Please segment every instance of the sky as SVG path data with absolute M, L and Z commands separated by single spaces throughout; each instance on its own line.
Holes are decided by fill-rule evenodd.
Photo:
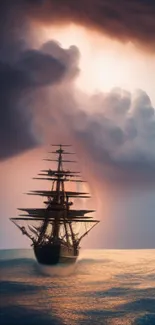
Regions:
M 22 193 L 43 185 L 31 179 L 45 166 L 43 161 L 50 143 L 71 143 L 77 154 L 78 166 L 88 183 L 88 187 L 93 197 L 92 203 L 96 210 L 96 217 L 102 222 L 83 240 L 83 247 L 100 248 L 155 248 L 154 234 L 155 230 L 155 98 L 154 88 L 155 64 L 155 3 L 150 0 L 121 0 L 117 1 L 99 0 L 86 0 L 75 2 L 68 0 L 35 0 L 2 0 L 0 4 L 1 25 L 0 36 L 0 185 L 0 212 L 1 220 L 0 248 L 29 247 L 29 242 L 8 219 L 18 214 L 17 207 L 37 206 L 42 203 L 37 199 L 33 201 Z

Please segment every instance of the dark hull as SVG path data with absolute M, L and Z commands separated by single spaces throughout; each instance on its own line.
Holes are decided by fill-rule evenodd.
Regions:
M 68 264 L 75 263 L 79 253 L 78 249 L 76 249 L 73 247 L 68 247 L 64 245 L 60 244 L 55 245 L 51 244 L 46 244 L 48 245 L 34 245 L 34 252 L 38 263 L 46 265 L 55 265 L 59 263 Z

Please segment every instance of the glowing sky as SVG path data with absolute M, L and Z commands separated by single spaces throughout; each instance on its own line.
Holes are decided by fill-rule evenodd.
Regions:
M 69 26 L 47 28 L 43 28 L 41 41 L 46 41 L 50 39 L 56 39 L 65 49 L 74 44 L 80 49 L 80 60 L 79 64 L 80 68 L 80 74 L 76 82 L 77 86 L 83 91 L 91 93 L 98 91 L 108 91 L 116 87 L 120 87 L 132 92 L 136 89 L 144 89 L 147 93 L 155 105 L 154 79 L 155 69 L 155 56 L 152 54 L 144 52 L 143 49 L 137 47 L 130 41 L 122 43 L 117 40 L 111 39 L 104 35 L 90 31 L 85 28 L 71 23 Z

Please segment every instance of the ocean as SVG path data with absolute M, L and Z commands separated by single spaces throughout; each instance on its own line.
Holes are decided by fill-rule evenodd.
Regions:
M 0 250 L 0 323 L 3 325 L 98 325 L 128 325 L 132 324 L 137 325 L 151 325 L 155 324 L 155 250 L 81 250 L 79 259 L 75 265 L 69 266 L 44 267 L 37 264 L 32 250 Z

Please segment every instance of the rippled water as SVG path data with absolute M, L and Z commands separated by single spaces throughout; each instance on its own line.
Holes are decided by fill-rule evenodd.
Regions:
M 77 263 L 73 266 L 42 267 L 35 261 L 32 250 L 12 250 L 8 251 L 0 251 L 0 276 L 1 280 L 0 291 L 0 316 L 1 324 L 40 325 L 92 325 L 103 324 L 107 325 L 122 324 L 152 325 L 155 324 L 155 250 L 140 250 L 134 251 L 120 250 L 93 250 L 81 251 L 80 257 Z

